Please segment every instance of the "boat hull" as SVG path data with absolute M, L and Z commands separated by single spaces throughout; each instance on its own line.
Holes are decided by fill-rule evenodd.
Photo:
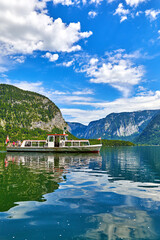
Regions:
M 7 147 L 7 152 L 64 152 L 87 152 L 98 153 L 100 151 L 102 144 L 97 144 L 99 145 L 80 146 L 79 147 L 77 146 L 61 147 L 51 147 L 53 148 L 45 147 Z

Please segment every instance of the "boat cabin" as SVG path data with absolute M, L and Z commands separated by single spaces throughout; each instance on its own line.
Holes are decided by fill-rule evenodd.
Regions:
M 87 140 L 68 140 L 68 135 L 66 134 L 48 134 L 47 139 L 45 140 L 24 140 L 21 145 L 20 147 L 25 148 L 25 147 L 34 148 L 55 148 L 72 147 L 80 147 L 90 145 L 89 141 Z M 10 147 L 12 146 L 7 145 Z
M 48 134 L 47 141 L 48 148 L 49 147 L 59 147 L 65 145 L 65 141 L 69 140 L 68 139 L 68 135 L 66 134 Z

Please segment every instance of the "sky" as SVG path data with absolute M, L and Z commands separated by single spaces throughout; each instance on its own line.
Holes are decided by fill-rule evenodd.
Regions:
M 86 125 L 91 121 L 100 119 L 113 112 L 121 112 L 136 111 L 149 109 L 160 109 L 160 0 L 154 0 L 40 0 L 0 0 L 0 83 L 4 83 L 13 85 L 25 90 L 37 92 L 46 96 L 54 102 L 60 109 L 66 121 L 79 122 Z

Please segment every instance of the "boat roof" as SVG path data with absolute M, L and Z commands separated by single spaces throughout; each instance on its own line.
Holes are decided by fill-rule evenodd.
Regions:
M 46 142 L 46 140 L 22 140 L 24 141 L 31 142 L 29 141 L 36 142 Z
M 68 136 L 68 134 L 48 134 L 48 136 Z
M 89 142 L 89 140 L 85 139 L 87 140 L 83 140 L 80 139 L 76 140 L 66 140 L 66 142 Z

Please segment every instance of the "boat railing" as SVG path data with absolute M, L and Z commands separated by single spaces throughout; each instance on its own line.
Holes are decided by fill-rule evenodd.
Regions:
M 80 146 L 78 147 L 82 146 L 86 146 L 90 145 L 89 141 L 87 140 L 66 140 L 65 142 L 65 146 L 78 146 L 76 147 Z
M 7 147 L 12 148 L 16 147 L 29 148 L 41 148 L 48 147 L 48 141 L 46 140 L 23 140 L 22 143 L 20 141 L 13 144 L 14 143 L 9 143 L 7 146 Z M 90 145 L 89 140 L 60 140 L 59 143 L 59 147 L 79 147 L 88 146 Z
M 45 147 L 47 143 L 47 141 L 45 140 L 24 140 L 21 145 L 21 147 Z

